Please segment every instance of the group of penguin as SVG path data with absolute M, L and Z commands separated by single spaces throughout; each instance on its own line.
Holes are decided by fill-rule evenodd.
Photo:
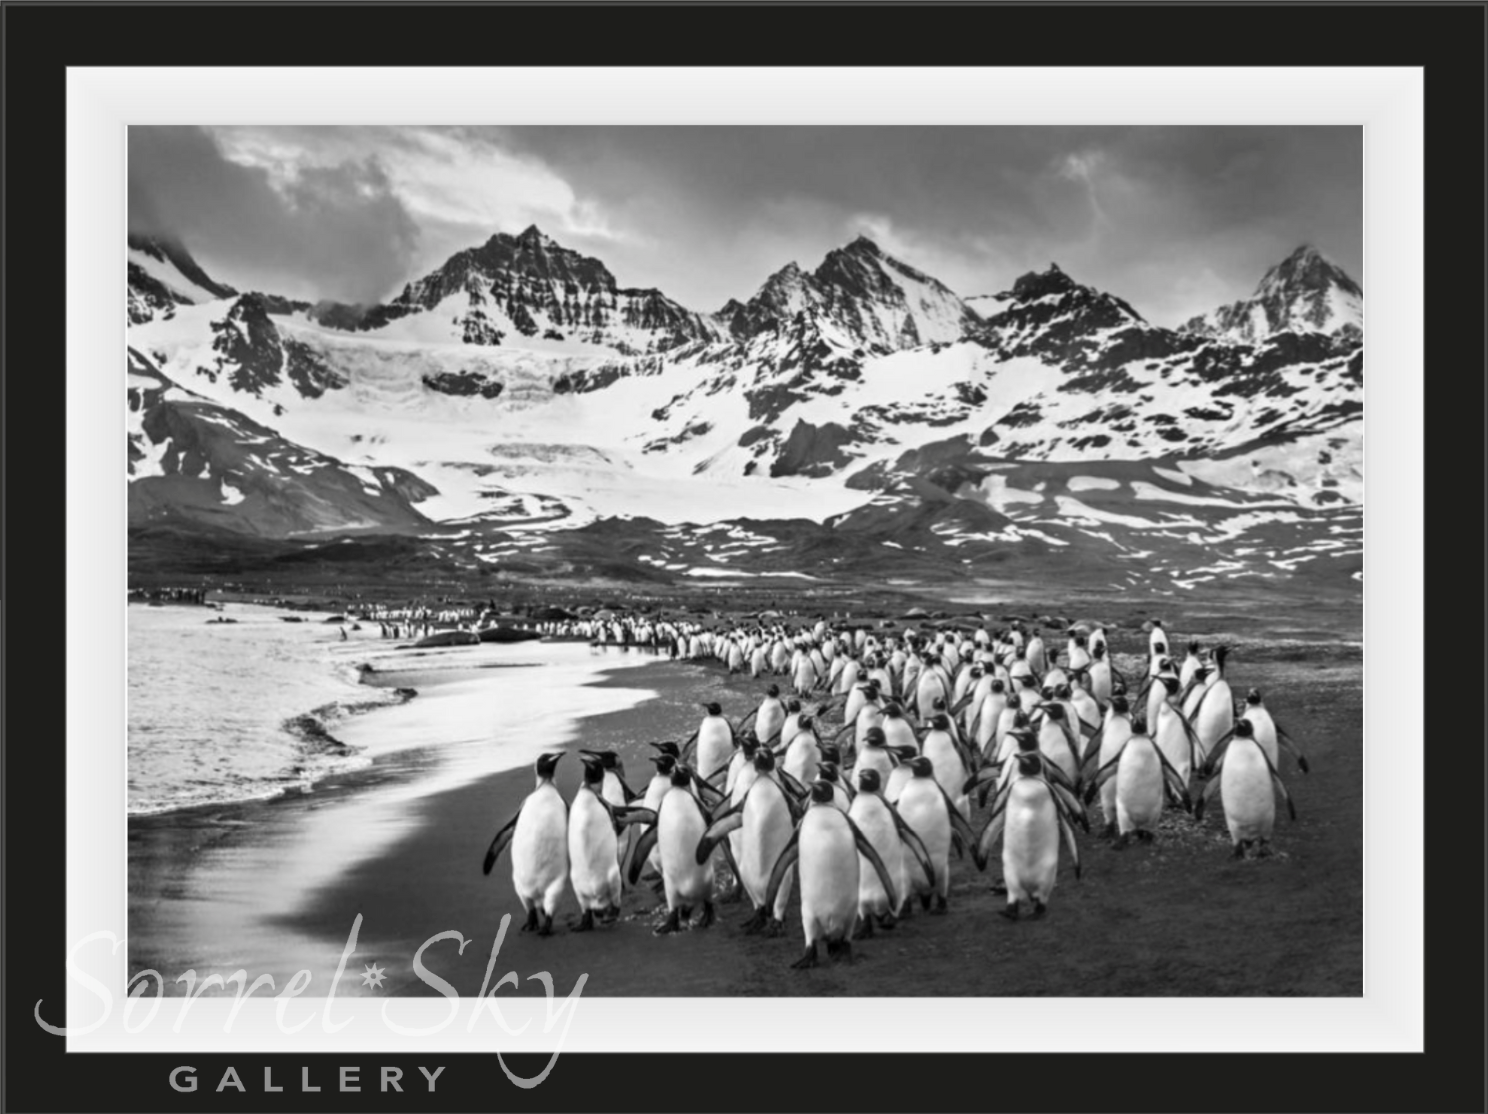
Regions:
M 820 948 L 851 961 L 852 941 L 892 927 L 918 904 L 928 913 L 946 912 L 952 851 L 983 869 L 1000 839 L 1007 919 L 1045 915 L 1065 846 L 1079 878 L 1080 850 L 1075 828 L 1091 831 L 1087 808 L 1099 797 L 1105 834 L 1119 848 L 1153 839 L 1165 805 L 1202 815 L 1218 794 L 1236 857 L 1268 855 L 1278 797 L 1297 815 L 1277 768 L 1284 748 L 1307 773 L 1308 762 L 1253 688 L 1238 705 L 1226 677 L 1227 647 L 1204 653 L 1196 641 L 1176 663 L 1163 626 L 1151 622 L 1145 678 L 1134 697 L 1110 659 L 1104 627 L 1071 626 L 1064 661 L 1036 627 L 885 636 L 858 630 L 760 628 L 712 633 L 713 654 L 731 667 L 765 654 L 796 691 L 783 700 L 775 683 L 758 706 L 734 724 L 714 702 L 687 742 L 652 742 L 656 771 L 642 793 L 629 788 L 617 753 L 582 749 L 583 784 L 568 802 L 553 783 L 561 752 L 538 757 L 535 788 L 489 845 L 483 873 L 510 847 L 515 891 L 527 915 L 523 930 L 548 935 L 565 885 L 571 885 L 581 912 L 575 932 L 617 919 L 624 889 L 651 875 L 668 913 L 657 934 L 679 931 L 700 910 L 699 928 L 714 923 L 715 866 L 722 857 L 735 879 L 731 899 L 747 898 L 753 911 L 744 931 L 780 934 L 793 888 L 799 887 L 805 951 L 794 967 L 815 966 Z M 971 799 L 990 808 L 979 832 L 972 825 Z M 826 716 L 841 709 L 842 726 L 825 734 Z M 801 701 L 821 701 L 811 714 Z

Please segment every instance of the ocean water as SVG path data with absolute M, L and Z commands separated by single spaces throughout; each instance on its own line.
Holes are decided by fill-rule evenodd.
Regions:
M 207 608 L 130 605 L 128 617 L 128 811 L 136 815 L 194 806 L 273 797 L 370 764 L 375 757 L 397 751 L 430 749 L 434 760 L 419 764 L 425 773 L 407 792 L 427 793 L 495 771 L 527 765 L 543 750 L 572 743 L 580 717 L 634 705 L 655 694 L 643 688 L 593 687 L 604 672 L 656 660 L 641 654 L 609 654 L 582 643 L 532 642 L 416 650 L 380 637 L 376 623 L 341 638 L 339 625 L 324 623 L 325 615 L 229 604 L 221 614 L 238 621 L 230 624 L 209 623 L 217 614 Z M 302 729 L 307 717 L 342 745 L 331 744 Z M 361 684 L 358 666 L 373 666 L 376 684 Z M 405 703 L 393 688 L 412 688 L 419 694 Z
M 332 753 L 288 727 L 290 719 L 321 709 L 333 719 L 339 710 L 366 701 L 387 702 L 394 696 L 358 684 L 355 663 L 347 657 L 338 662 L 331 650 L 341 642 L 337 625 L 322 625 L 323 615 L 308 614 L 300 624 L 280 620 L 291 612 L 229 604 L 222 614 L 238 621 L 232 624 L 208 623 L 217 614 L 207 608 L 130 605 L 128 613 L 128 811 L 133 815 L 204 804 L 274 796 L 341 768 L 367 763 L 365 757 Z

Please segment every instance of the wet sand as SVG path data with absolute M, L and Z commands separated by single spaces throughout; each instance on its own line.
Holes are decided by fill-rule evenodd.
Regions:
M 305 797 L 217 810 L 196 820 L 131 824 L 131 972 L 142 967 L 265 971 L 282 980 L 303 966 L 316 973 L 309 994 L 324 993 L 356 915 L 364 916 L 350 972 L 371 961 L 389 967 L 386 994 L 437 994 L 411 972 L 414 953 L 427 938 L 453 928 L 474 941 L 460 955 L 451 941 L 426 951 L 424 962 L 465 996 L 477 994 L 503 914 L 513 917 L 499 951 L 498 971 L 550 971 L 560 992 L 587 973 L 586 995 L 1047 995 L 1060 996 L 1359 995 L 1362 991 L 1362 657 L 1356 633 L 1325 623 L 1287 632 L 1294 642 L 1255 641 L 1249 624 L 1226 615 L 1182 628 L 1210 641 L 1205 631 L 1231 631 L 1230 681 L 1239 693 L 1255 684 L 1312 760 L 1313 773 L 1303 777 L 1286 758 L 1282 770 L 1300 814 L 1296 824 L 1279 817 L 1272 859 L 1234 862 L 1217 806 L 1200 826 L 1178 814 L 1167 820 L 1157 843 L 1123 850 L 1082 835 L 1083 879 L 1076 881 L 1066 855 L 1046 919 L 1012 924 L 995 915 L 1005 900 L 989 890 L 1000 871 L 995 854 L 986 874 L 953 858 L 950 908 L 944 917 L 920 913 L 855 948 L 857 962 L 791 971 L 802 944 L 795 903 L 777 940 L 743 935 L 746 905 L 721 905 L 716 925 L 658 939 L 650 932 L 662 916 L 649 887 L 627 893 L 620 921 L 582 935 L 566 930 L 578 909 L 568 892 L 550 938 L 523 934 L 507 856 L 484 878 L 479 864 L 494 831 L 511 816 L 533 784 L 528 768 L 494 775 L 430 795 L 409 798 L 406 790 L 436 762 L 431 752 L 403 752 Z M 717 698 L 735 720 L 754 704 L 766 683 L 725 675 L 721 666 L 661 661 L 607 675 L 600 686 L 642 686 L 659 694 L 644 705 L 585 718 L 578 746 L 621 751 L 630 784 L 640 791 L 651 774 L 648 740 L 687 737 L 697 725 L 700 701 Z M 338 808 L 354 809 L 359 829 L 375 833 L 377 848 L 350 865 L 331 863 L 308 887 L 285 872 L 281 852 L 324 812 L 333 823 Z M 236 918 L 266 877 L 304 889 L 290 909 Z M 581 765 L 570 756 L 560 766 L 559 787 L 568 796 L 577 784 Z M 1131 631 L 1112 640 L 1117 653 L 1138 650 L 1140 636 Z M 347 979 L 337 994 L 366 993 Z

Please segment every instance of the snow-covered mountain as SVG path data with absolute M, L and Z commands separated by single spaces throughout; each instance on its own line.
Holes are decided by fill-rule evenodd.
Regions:
M 897 566 L 973 572 L 981 564 L 1029 561 L 1106 577 L 1114 588 L 1145 558 L 1174 584 L 1212 567 L 1231 577 L 1256 553 L 1254 576 L 1278 577 L 1316 561 L 1346 577 L 1358 569 L 1363 337 L 1337 307 L 1360 306 L 1358 286 L 1306 248 L 1269 272 L 1254 298 L 1269 327 L 1251 336 L 1153 326 L 1120 297 L 1083 285 L 1054 265 L 971 303 L 863 238 L 830 253 L 813 272 L 788 264 L 749 298 L 705 315 L 653 291 L 622 288 L 605 266 L 530 228 L 458 254 L 380 307 L 315 306 L 215 284 L 178 244 L 132 240 L 129 300 L 131 524 L 200 523 L 270 538 L 360 530 L 417 536 L 442 560 L 514 572 L 654 578 L 795 572 L 816 576 Z M 736 549 L 708 541 L 717 527 L 759 539 Z
M 1363 330 L 1362 290 L 1350 276 L 1311 245 L 1303 245 L 1267 272 L 1251 298 L 1219 308 L 1206 315 L 1193 318 L 1181 326 L 1183 331 L 1253 344 L 1281 332 L 1324 334 L 1362 340 Z
M 128 311 L 130 324 L 142 324 L 157 316 L 170 317 L 176 305 L 193 304 L 234 296 L 235 290 L 208 277 L 179 241 L 171 237 L 131 233 L 128 239 L 127 269 Z

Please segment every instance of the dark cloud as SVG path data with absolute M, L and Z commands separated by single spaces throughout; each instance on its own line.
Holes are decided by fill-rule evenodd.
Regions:
M 304 297 L 375 301 L 404 283 L 419 237 L 419 228 L 395 193 L 375 154 L 325 165 L 302 165 L 276 188 L 266 169 L 241 165 L 226 158 L 210 133 L 196 127 L 131 127 L 129 131 L 129 223 L 132 231 L 167 231 L 180 237 L 213 276 L 240 286 Z

